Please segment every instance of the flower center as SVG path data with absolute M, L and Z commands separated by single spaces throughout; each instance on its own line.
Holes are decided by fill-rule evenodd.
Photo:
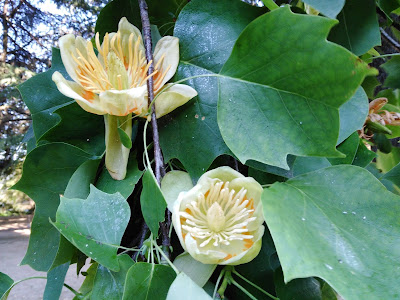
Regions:
M 240 240 L 251 239 L 254 237 L 249 232 L 248 225 L 257 218 L 253 217 L 254 209 L 254 204 L 253 199 L 246 199 L 247 190 L 243 188 L 238 192 L 233 189 L 229 189 L 229 182 L 224 182 L 218 181 L 213 183 L 209 191 L 204 194 L 199 195 L 197 201 L 192 201 L 183 212 L 180 212 L 182 228 L 184 236 L 189 233 L 196 239 L 200 239 L 200 247 L 204 247 L 212 241 L 214 246 L 218 246 L 220 243 L 228 246 L 232 240 Z
M 216 201 L 208 210 L 207 213 L 207 221 L 210 229 L 214 231 L 215 232 L 219 232 L 224 228 L 225 222 L 225 216 L 224 212 L 221 207 Z
M 95 41 L 98 52 L 98 57 L 95 53 L 92 44 L 89 40 L 86 45 L 86 52 L 84 56 L 78 48 L 76 48 L 77 57 L 72 53 L 72 57 L 78 66 L 76 72 L 81 85 L 87 90 L 94 93 L 100 93 L 110 89 L 119 90 L 142 86 L 146 83 L 147 79 L 154 75 L 154 90 L 158 90 L 161 86 L 164 78 L 170 67 L 163 71 L 161 67 L 165 56 L 163 55 L 154 67 L 154 72 L 147 76 L 148 70 L 153 61 L 147 63 L 142 50 L 140 49 L 141 37 L 139 36 L 134 44 L 134 34 L 131 33 L 128 41 L 124 45 L 120 32 L 118 32 L 110 39 L 108 32 L 104 37 L 103 45 L 100 46 L 99 33 L 96 33 Z

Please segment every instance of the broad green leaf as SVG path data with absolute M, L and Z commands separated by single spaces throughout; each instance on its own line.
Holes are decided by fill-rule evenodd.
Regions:
M 127 273 L 134 263 L 134 261 L 127 255 L 125 254 L 118 257 L 120 268 L 119 272 L 114 272 L 101 265 L 98 266 L 96 276 L 95 276 L 93 288 L 91 296 L 94 299 L 120 300 L 122 298 L 124 290 L 124 286 Z
M 398 186 L 399 188 L 400 186 L 400 164 L 398 164 L 394 167 L 388 172 L 381 177 L 383 179 L 388 180 L 392 182 Z
M 53 114 L 55 110 L 69 104 L 70 104 L 76 101 L 61 94 L 54 83 L 51 78 L 53 73 L 56 71 L 62 72 L 64 76 L 67 76 L 66 72 L 62 63 L 59 49 L 53 48 L 52 61 L 52 68 L 46 72 L 36 75 L 19 86 L 18 88 L 25 103 L 28 107 L 31 113 L 33 122 L 33 128 L 37 142 L 38 142 L 45 133 L 60 121 L 60 116 Z
M 254 160 L 267 164 L 288 169 L 286 159 L 287 155 L 341 157 L 340 153 L 335 148 L 339 131 L 339 107 L 352 96 L 366 75 L 376 74 L 376 70 L 370 68 L 362 61 L 348 51 L 337 45 L 327 42 L 326 37 L 330 29 L 336 21 L 321 17 L 293 14 L 287 6 L 275 10 L 260 17 L 247 26 L 238 39 L 230 57 L 220 72 L 219 85 L 218 122 L 223 138 L 230 149 L 240 161 Z M 287 24 L 296 24 L 296 30 L 292 30 Z
M 87 199 L 82 199 L 61 197 L 61 201 L 56 216 L 56 222 L 52 224 L 76 247 L 85 254 L 102 265 L 113 271 L 119 271 L 119 266 L 117 256 L 117 248 L 120 244 L 122 237 L 130 218 L 130 209 L 124 197 L 118 193 L 114 194 L 107 194 L 91 186 L 90 193 Z
M 262 199 L 265 219 L 274 240 L 286 282 L 296 278 L 315 277 L 322 278 L 345 299 L 396 299 L 400 297 L 400 290 L 396 282 L 400 274 L 398 254 L 400 250 L 400 198 L 391 193 L 368 171 L 354 166 L 343 165 L 331 167 L 296 177 L 284 183 L 277 183 L 263 192 Z
M 355 156 L 353 161 L 353 165 L 363 167 L 363 168 L 367 166 L 376 156 L 375 152 L 368 150 L 361 139 L 360 139 L 358 148 Z
M 60 234 L 49 222 L 49 218 L 54 218 L 59 204 L 59 195 L 63 193 L 71 176 L 80 165 L 93 157 L 80 149 L 68 144 L 62 143 L 52 143 L 39 146 L 30 152 L 25 159 L 22 176 L 20 180 L 13 188 L 22 191 L 35 201 L 36 207 L 31 229 L 31 234 L 27 252 L 21 264 L 28 264 L 37 271 L 48 271 L 52 265 L 58 251 L 60 239 Z
M 296 279 L 292 280 L 286 284 L 285 284 L 282 270 L 279 268 L 274 274 L 274 280 L 276 291 L 277 297 L 281 300 L 301 300 L 305 299 L 310 300 L 322 300 L 322 296 L 321 285 L 319 281 L 313 277 Z
M 359 56 L 365 53 L 375 46 L 380 45 L 381 41 L 379 27 L 377 18 L 375 0 L 347 0 L 342 12 L 338 15 L 339 24 L 333 28 L 329 36 L 329 40 L 343 46 L 358 56 Z
M 400 7 L 400 1 L 398 0 L 377 0 L 377 5 L 389 16 L 390 13 Z
M 116 32 L 118 28 L 118 23 L 122 17 L 126 17 L 131 23 L 140 29 L 142 27 L 139 8 L 138 1 L 122 0 L 113 0 L 102 9 L 96 23 L 95 31 L 100 33 L 101 39 L 106 32 Z M 147 2 L 149 10 L 148 12 L 151 24 L 158 26 L 161 34 L 163 35 L 167 34 L 171 34 L 177 17 L 180 11 L 188 1 L 184 0 L 152 0 Z
M 185 172 L 173 170 L 169 172 L 162 178 L 161 185 L 161 190 L 167 204 L 169 210 L 171 211 L 174 203 L 178 197 L 181 192 L 189 191 L 193 187 L 193 183 L 191 179 L 189 174 Z
M 375 90 L 377 86 L 381 85 L 382 84 L 378 81 L 377 77 L 373 77 L 371 76 L 365 78 L 362 84 L 362 88 L 363 88 L 368 98 L 373 99 L 375 95 Z
M 365 92 L 362 87 L 359 87 L 354 95 L 347 102 L 340 106 L 339 110 L 340 126 L 339 136 L 337 144 L 341 143 L 350 136 L 353 132 L 362 128 L 367 117 L 369 108 L 368 103 L 368 98 Z M 366 77 L 369 78 L 376 78 L 374 77 Z
M 180 273 L 173 282 L 168 291 L 166 300 L 184 300 L 188 299 L 193 300 L 212 300 L 212 298 L 199 286 L 188 276 L 184 273 Z
M 96 187 L 104 192 L 111 194 L 118 192 L 127 199 L 131 195 L 137 183 L 144 172 L 139 170 L 137 161 L 135 155 L 132 153 L 129 158 L 127 169 L 127 173 L 125 179 L 121 180 L 113 180 L 106 168 L 104 167 L 96 183 Z
M 378 169 L 380 169 L 383 173 L 387 173 L 388 172 L 400 162 L 400 149 L 398 148 L 393 147 L 391 152 L 387 154 L 382 152 L 378 150 L 377 153 L 377 157 L 376 161 Z
M 328 159 L 329 161 L 332 165 L 347 164 L 353 164 L 353 162 L 357 153 L 358 147 L 359 147 L 360 139 L 357 132 L 354 132 L 353 134 L 348 137 L 345 141 L 340 144 L 337 148 L 340 152 L 346 155 L 346 157 L 344 158 L 332 158 Z
M 386 72 L 388 74 L 384 82 L 384 86 L 393 88 L 397 89 L 400 88 L 400 56 L 393 56 L 392 58 L 382 65 L 382 67 Z
M 199 287 L 203 287 L 210 278 L 214 271 L 217 265 L 208 264 L 204 264 L 196 260 L 188 253 L 184 252 L 176 257 L 173 263 L 178 270 L 186 275 Z
M 153 234 L 156 238 L 158 235 L 159 223 L 165 220 L 165 212 L 167 205 L 163 195 L 151 169 L 145 171 L 142 179 L 143 189 L 140 198 L 141 207 L 143 216 L 146 223 Z
M 314 8 L 319 11 L 324 15 L 330 18 L 336 18 L 336 17 L 342 9 L 345 3 L 345 0 L 304 0 L 303 2 L 310 5 Z
M 50 300 L 59 299 L 61 294 L 65 279 L 67 272 L 69 268 L 70 264 L 69 262 L 66 263 L 58 266 L 48 272 L 47 277 L 47 281 L 43 297 L 43 300 Z
M 14 283 L 13 279 L 11 278 L 7 275 L 1 272 L 0 273 L 0 299 L 2 300 L 6 300 L 11 289 Z
M 246 164 L 252 167 L 261 171 L 273 174 L 279 176 L 287 178 L 291 178 L 305 173 L 313 171 L 330 166 L 331 165 L 328 159 L 323 157 L 296 157 L 289 154 L 287 161 L 290 168 L 289 170 L 284 169 L 252 161 Z
M 239 1 L 223 0 L 216 1 L 208 0 L 193 0 L 185 6 L 178 18 L 173 34 L 180 39 L 180 64 L 177 71 L 176 80 L 193 76 L 208 74 L 215 75 L 221 68 L 227 59 L 232 48 L 237 38 L 246 25 L 266 10 L 253 7 Z M 195 88 L 199 95 L 186 104 L 159 120 L 160 140 L 165 160 L 176 158 L 180 160 L 192 178 L 198 178 L 207 170 L 215 158 L 223 154 L 230 153 L 221 136 L 217 123 L 217 103 L 218 83 L 214 77 L 203 77 L 183 82 Z
M 90 191 L 90 184 L 94 183 L 100 161 L 101 160 L 88 160 L 81 165 L 74 173 L 71 177 L 65 190 L 64 196 L 68 198 L 78 198 L 85 199 L 89 195 Z M 58 250 L 53 262 L 51 269 L 55 267 L 59 266 L 65 263 L 70 262 L 77 250 L 64 236 L 61 236 L 59 243 Z
M 133 298 L 136 300 L 141 300 L 166 299 L 169 288 L 176 276 L 175 272 L 169 266 L 152 264 L 148 263 L 140 262 L 132 266 L 127 273 L 123 297 L 122 300 L 129 300 Z
M 92 290 L 94 285 L 94 283 L 99 265 L 98 263 L 94 262 L 88 269 L 86 272 L 85 279 L 81 286 L 79 290 L 80 293 L 85 296 L 89 294 Z M 78 300 L 75 296 L 74 300 Z
M 88 153 L 99 156 L 105 151 L 105 144 L 104 139 L 105 135 L 104 124 L 104 117 L 89 113 L 84 110 L 75 102 L 57 109 L 53 113 L 53 115 L 58 115 L 59 117 L 55 126 L 50 129 L 41 138 L 50 142 L 63 142 L 71 144 L 83 150 Z

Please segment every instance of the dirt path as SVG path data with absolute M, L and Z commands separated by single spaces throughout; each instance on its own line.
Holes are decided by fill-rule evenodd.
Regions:
M 0 217 L 0 271 L 11 277 L 14 281 L 33 276 L 46 276 L 45 272 L 38 272 L 27 266 L 18 266 L 25 254 L 28 245 L 30 230 L 31 217 Z M 21 283 L 15 286 L 12 290 L 9 296 L 8 300 L 37 300 L 42 299 L 43 292 L 47 281 L 43 279 L 33 279 Z M 76 277 L 76 266 L 72 265 L 68 271 L 65 282 L 77 290 L 83 281 L 83 276 Z M 64 300 L 74 298 L 73 293 L 64 287 L 60 299 Z

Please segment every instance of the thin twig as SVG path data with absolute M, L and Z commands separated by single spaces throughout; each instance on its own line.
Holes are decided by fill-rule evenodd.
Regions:
M 148 226 L 144 220 L 143 222 L 140 234 L 140 239 L 138 245 L 139 248 L 142 247 L 143 244 L 145 240 L 148 230 L 149 230 Z M 132 255 L 132 259 L 136 261 L 137 257 L 139 254 L 139 252 L 136 252 Z
M 159 135 L 154 102 L 153 103 L 154 95 L 153 76 L 150 76 L 147 81 L 148 97 L 148 104 L 151 105 L 151 122 L 153 135 L 155 166 L 155 176 L 158 183 L 160 186 L 162 177 L 165 175 L 165 169 L 159 139 Z M 148 13 L 148 7 L 145 0 L 138 0 L 142 24 L 143 38 L 145 50 L 145 55 L 148 63 L 153 60 L 152 49 L 151 28 Z M 166 221 L 161 223 L 162 239 L 162 244 L 166 253 L 167 257 L 169 257 L 169 251 L 170 241 L 168 233 L 169 231 L 171 217 L 169 212 L 167 209 L 166 216 Z M 154 72 L 154 66 L 152 62 L 147 73 L 148 76 Z
M 398 51 L 400 52 L 400 44 L 389 35 L 384 29 L 380 28 L 381 33 L 384 38 L 385 39 Z

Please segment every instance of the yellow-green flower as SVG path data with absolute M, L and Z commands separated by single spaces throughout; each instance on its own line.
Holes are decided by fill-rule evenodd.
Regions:
M 70 34 L 61 37 L 59 41 L 62 61 L 69 75 L 75 81 L 68 81 L 58 72 L 53 73 L 53 79 L 61 93 L 76 100 L 79 105 L 88 112 L 100 115 L 108 114 L 118 116 L 125 116 L 131 113 L 138 114 L 146 113 L 148 107 L 146 82 L 149 77 L 147 73 L 150 63 L 146 62 L 143 44 L 140 31 L 123 17 L 120 21 L 117 33 L 106 34 L 100 46 L 99 33 L 96 34 L 95 42 L 98 52 L 96 56 L 92 43 L 74 35 Z M 159 40 L 154 51 L 154 89 L 156 94 L 175 73 L 179 60 L 179 41 L 177 37 L 167 36 Z M 161 117 L 196 96 L 197 92 L 188 85 L 177 84 L 160 94 L 155 103 L 157 117 Z
M 119 180 L 124 179 L 126 172 L 126 167 L 130 150 L 123 146 L 118 135 L 118 128 L 122 129 L 130 138 L 132 131 L 132 114 L 145 116 L 148 111 L 147 81 L 149 77 L 147 73 L 151 63 L 147 63 L 144 53 L 144 48 L 140 31 L 123 17 L 119 22 L 118 31 L 105 35 L 101 45 L 98 32 L 95 38 L 95 43 L 98 52 L 97 56 L 91 42 L 70 34 L 61 37 L 59 43 L 62 61 L 68 74 L 74 81 L 67 81 L 60 72 L 54 72 L 52 78 L 60 92 L 66 96 L 74 99 L 85 110 L 91 113 L 105 116 L 106 134 L 106 167 L 113 178 Z M 182 105 L 198 94 L 191 86 L 179 84 L 171 85 L 165 85 L 175 73 L 179 62 L 179 41 L 177 37 L 167 36 L 160 39 L 154 50 L 154 70 L 152 74 L 154 81 L 154 93 L 159 93 L 163 86 L 170 86 L 165 91 L 159 94 L 155 103 L 155 109 L 157 118 L 161 117 Z
M 264 231 L 261 199 L 262 187 L 252 178 L 244 176 L 229 167 L 221 167 L 207 172 L 201 176 L 196 186 L 186 192 L 181 192 L 172 209 L 174 227 L 184 249 L 195 259 L 205 264 L 237 265 L 248 262 L 257 256 L 261 248 L 261 241 Z

